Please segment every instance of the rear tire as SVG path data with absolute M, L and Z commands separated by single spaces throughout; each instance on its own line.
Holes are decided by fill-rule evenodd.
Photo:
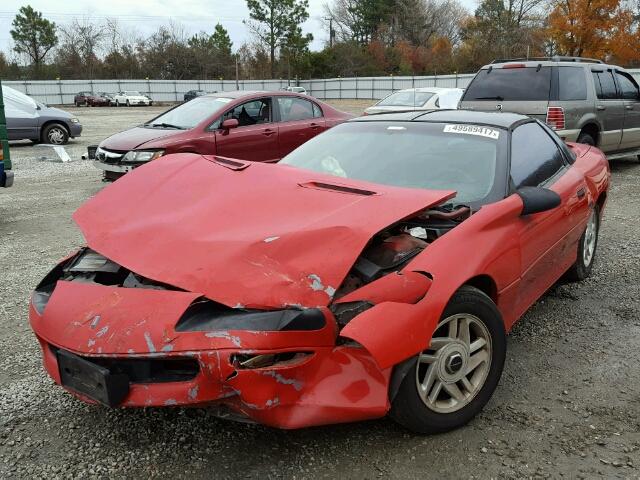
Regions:
M 593 146 L 596 146 L 596 142 L 592 135 L 588 133 L 584 132 L 581 132 L 579 136 L 578 135 L 577 143 L 585 144 Z
M 599 227 L 599 208 L 596 204 L 591 212 L 585 229 L 578 243 L 577 258 L 575 262 L 567 272 L 566 277 L 571 281 L 581 281 L 589 277 L 591 273 L 595 257 L 598 239 Z
M 502 317 L 493 301 L 481 291 L 471 286 L 463 286 L 453 296 L 445 309 L 440 322 L 432 338 L 430 347 L 416 357 L 416 363 L 405 376 L 391 406 L 390 416 L 404 427 L 417 433 L 428 434 L 445 432 L 464 425 L 480 412 L 490 398 L 498 384 L 503 369 L 506 352 L 506 336 Z

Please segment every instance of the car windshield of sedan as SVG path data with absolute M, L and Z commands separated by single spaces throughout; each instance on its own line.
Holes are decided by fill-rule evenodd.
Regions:
M 462 124 L 415 122 L 350 122 L 338 126 L 304 144 L 284 158 L 280 163 L 335 176 L 400 187 L 425 189 L 456 190 L 455 204 L 467 204 L 481 202 L 493 191 L 498 167 L 498 160 L 506 133 L 497 128 Z
M 226 106 L 232 100 L 229 98 L 199 96 L 188 102 L 184 103 L 154 119 L 145 125 L 151 127 L 162 127 L 171 128 L 190 129 L 207 119 Z
M 141 94 L 137 91 L 124 91 L 123 93 L 127 96 L 141 96 Z
M 390 95 L 382 100 L 376 105 L 381 106 L 423 106 L 429 99 L 436 94 L 432 92 L 401 91 Z

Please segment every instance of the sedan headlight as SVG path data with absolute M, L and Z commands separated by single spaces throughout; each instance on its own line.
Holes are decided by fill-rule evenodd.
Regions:
M 162 150 L 156 150 L 152 151 L 130 151 L 123 157 L 122 162 L 147 162 L 158 158 L 163 155 L 164 151 Z
M 74 117 L 72 119 L 71 117 L 69 121 L 72 123 L 79 123 L 79 119 Z

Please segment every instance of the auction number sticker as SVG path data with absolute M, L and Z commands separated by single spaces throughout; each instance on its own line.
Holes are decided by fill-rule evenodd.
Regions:
M 480 136 L 488 138 L 497 139 L 499 138 L 499 130 L 481 126 L 460 124 L 446 124 L 444 128 L 443 132 L 448 133 L 455 133 L 473 135 Z

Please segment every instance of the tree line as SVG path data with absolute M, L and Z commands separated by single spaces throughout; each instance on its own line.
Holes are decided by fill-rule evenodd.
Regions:
M 251 39 L 235 49 L 226 29 L 219 23 L 209 31 L 190 34 L 178 23 L 167 23 L 145 38 L 129 32 L 115 19 L 94 20 L 78 18 L 59 26 L 28 5 L 20 9 L 12 23 L 12 51 L 0 54 L 0 77 L 6 79 L 108 79 L 112 78 L 191 79 L 218 79 L 307 78 L 321 78 L 342 76 L 423 75 L 471 72 L 497 58 L 524 58 L 559 55 L 588 56 L 629 67 L 640 66 L 640 16 L 637 4 L 624 0 L 482 0 L 475 12 L 470 12 L 457 0 L 327 0 L 323 17 L 329 39 L 320 51 L 310 50 L 313 34 L 303 31 L 303 24 L 309 17 L 307 0 L 246 0 L 250 16 L 244 22 Z

